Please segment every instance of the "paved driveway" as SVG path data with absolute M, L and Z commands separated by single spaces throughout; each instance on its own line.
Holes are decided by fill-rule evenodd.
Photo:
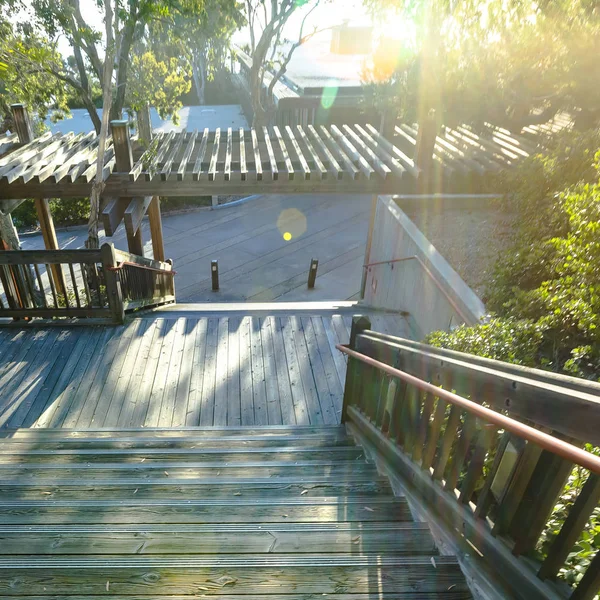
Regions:
M 346 300 L 355 297 L 359 292 L 370 206 L 370 196 L 307 195 L 285 196 L 263 196 L 240 205 L 212 210 L 204 209 L 193 212 L 163 217 L 166 256 L 173 259 L 177 273 L 176 280 L 177 298 L 181 302 L 230 301 L 252 301 Z M 58 232 L 60 248 L 82 248 L 87 235 L 85 226 Z M 306 282 L 311 258 L 320 260 L 315 290 L 307 290 Z M 219 260 L 220 292 L 211 292 L 210 263 L 214 259 Z M 43 249 L 41 235 L 22 236 L 22 249 Z M 121 226 L 112 240 L 118 248 L 126 249 L 125 230 Z M 148 225 L 145 221 L 143 228 L 146 256 L 152 255 Z

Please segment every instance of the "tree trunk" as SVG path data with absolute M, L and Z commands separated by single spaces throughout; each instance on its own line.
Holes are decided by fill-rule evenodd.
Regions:
M 119 56 L 117 68 L 117 84 L 115 98 L 110 109 L 110 120 L 116 120 L 121 119 L 122 111 L 124 106 L 129 63 L 135 28 L 135 23 L 129 22 L 125 27 L 123 33 L 119 49 Z
M 150 108 L 148 104 L 146 104 L 136 113 L 137 119 L 137 128 L 140 142 L 147 147 L 152 138 L 152 130 L 150 112 Z
M 205 102 L 205 94 L 206 72 L 206 65 L 204 56 L 195 57 L 192 67 L 192 73 L 199 104 L 204 106 Z
M 20 241 L 10 213 L 4 214 L 0 213 L 0 238 L 10 250 L 20 250 Z M 5 249 L 4 244 L 1 249 Z
M 86 248 L 99 249 L 99 230 L 98 226 L 99 220 L 100 200 L 104 185 L 102 174 L 104 162 L 104 157 L 109 124 L 109 108 L 112 97 L 112 83 L 115 53 L 113 31 L 113 17 L 112 0 L 105 0 L 105 23 L 107 39 L 107 47 L 104 64 L 102 84 L 103 96 L 103 111 L 101 127 L 99 135 L 98 152 L 96 163 L 96 173 L 90 196 L 90 217 L 88 223 L 88 238 L 86 242 Z

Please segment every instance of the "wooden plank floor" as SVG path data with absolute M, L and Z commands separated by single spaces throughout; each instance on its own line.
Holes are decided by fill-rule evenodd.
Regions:
M 122 327 L 53 327 L 34 329 L 0 328 L 0 427 L 62 428 L 220 426 L 337 424 L 340 420 L 346 361 L 334 345 L 348 342 L 351 316 L 346 315 L 167 317 L 159 316 L 133 319 Z M 404 318 L 392 315 L 372 315 L 373 329 L 409 338 Z

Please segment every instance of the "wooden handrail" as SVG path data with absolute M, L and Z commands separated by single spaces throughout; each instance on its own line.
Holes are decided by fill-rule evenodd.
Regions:
M 401 380 L 450 403 L 460 407 L 487 421 L 505 429 L 526 440 L 536 443 L 541 447 L 585 468 L 600 475 L 600 457 L 594 455 L 573 445 L 485 407 L 442 388 L 438 387 L 412 375 L 342 345 L 338 344 L 336 348 L 345 354 Z
M 108 267 L 109 270 L 114 271 L 118 271 L 122 269 L 127 266 L 138 268 L 144 270 L 152 271 L 160 273 L 167 275 L 174 275 L 178 273 L 173 270 L 167 270 L 140 264 L 135 262 L 127 261 L 121 261 L 117 266 L 113 267 Z

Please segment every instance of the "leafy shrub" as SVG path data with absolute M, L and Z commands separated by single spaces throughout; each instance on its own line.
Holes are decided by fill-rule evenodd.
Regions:
M 529 366 L 537 365 L 539 349 L 543 338 L 543 329 L 533 321 L 525 320 L 491 318 L 488 323 L 472 326 L 463 325 L 450 332 L 439 331 L 431 333 L 426 339 L 426 343 L 436 346 L 498 360 Z

